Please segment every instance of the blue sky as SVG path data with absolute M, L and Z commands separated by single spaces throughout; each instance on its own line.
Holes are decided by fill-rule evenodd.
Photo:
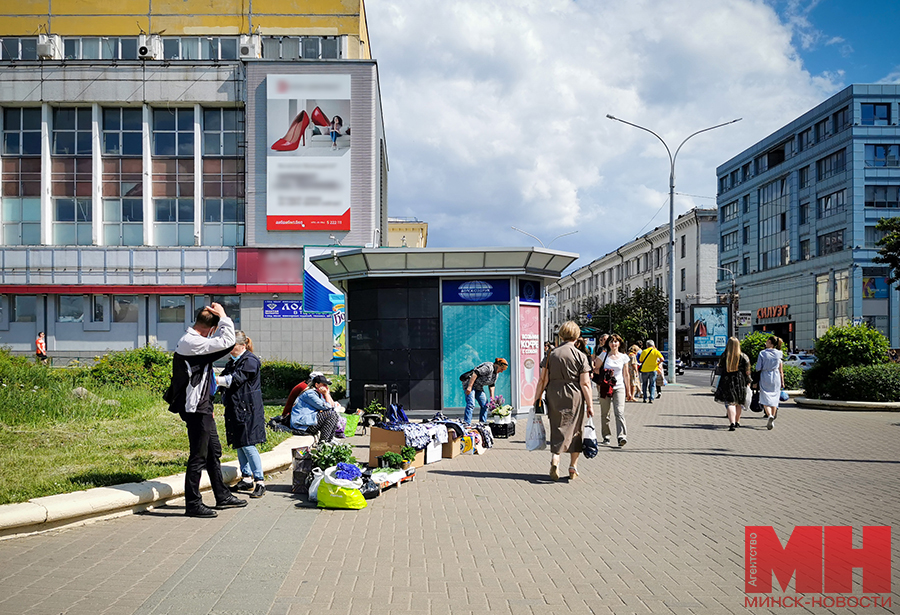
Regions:
M 697 130 L 740 117 L 743 121 L 694 137 L 678 155 L 676 215 L 695 207 L 715 208 L 715 168 L 852 83 L 900 81 L 896 26 L 900 23 L 900 1 L 794 0 L 458 0 L 367 0 L 367 16 L 373 55 L 378 60 L 390 165 L 389 206 L 391 216 L 414 216 L 429 223 L 429 247 L 536 246 L 535 241 L 511 228 L 515 226 L 548 241 L 563 233 L 578 231 L 554 243 L 553 247 L 581 254 L 578 265 L 603 255 L 667 220 L 668 158 L 663 145 L 646 133 L 605 118 L 608 113 L 656 131 L 673 147 Z

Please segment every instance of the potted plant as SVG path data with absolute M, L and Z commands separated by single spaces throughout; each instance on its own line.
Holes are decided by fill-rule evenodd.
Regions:
M 404 462 L 403 458 L 400 454 L 392 452 L 386 452 L 381 458 L 381 467 L 388 467 L 394 469 L 401 469 Z
M 512 422 L 512 406 L 505 403 L 503 396 L 496 396 L 491 398 L 487 405 L 487 408 L 493 423 L 504 424 Z
M 348 444 L 326 443 L 320 443 L 308 451 L 314 466 L 324 470 L 336 466 L 340 463 L 356 464 L 357 460 L 352 453 L 352 447 Z
M 402 466 L 403 469 L 408 469 L 410 465 L 415 458 L 417 453 L 416 449 L 410 446 L 405 446 L 400 449 L 400 454 L 404 462 Z

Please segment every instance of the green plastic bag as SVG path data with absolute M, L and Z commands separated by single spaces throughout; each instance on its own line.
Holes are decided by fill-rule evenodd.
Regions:
M 353 437 L 356 433 L 357 428 L 359 421 L 361 417 L 357 413 L 352 415 L 346 415 L 346 427 L 344 433 L 346 438 Z
M 360 490 L 355 488 L 346 488 L 331 484 L 324 480 L 320 482 L 317 493 L 318 503 L 318 507 L 333 509 L 347 509 L 356 510 L 366 508 L 367 504 L 365 499 Z

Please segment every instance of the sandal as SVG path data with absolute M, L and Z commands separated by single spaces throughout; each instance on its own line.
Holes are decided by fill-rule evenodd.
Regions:
M 579 474 L 576 467 L 574 466 L 570 466 L 569 469 L 569 479 L 572 480 L 576 477 L 580 475 Z
M 551 464 L 550 471 L 549 475 L 552 480 L 557 481 L 559 480 L 560 476 L 559 477 L 558 465 L 554 464 Z

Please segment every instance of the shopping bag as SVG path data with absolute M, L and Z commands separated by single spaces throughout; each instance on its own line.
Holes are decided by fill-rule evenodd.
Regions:
M 335 486 L 352 489 L 359 489 L 363 483 L 362 475 L 358 478 L 351 480 L 339 478 L 335 475 L 338 470 L 338 466 L 334 466 L 325 470 L 323 480 L 327 483 Z
M 530 451 L 544 450 L 547 446 L 546 439 L 546 434 L 542 419 L 541 417 L 534 413 L 530 416 L 526 434 L 526 448 Z
M 312 471 L 312 458 L 309 454 L 309 447 L 300 447 L 292 449 L 292 493 L 300 493 L 308 489 L 308 481 Z
M 593 458 L 597 456 L 599 449 L 596 434 L 596 430 L 592 418 L 589 418 L 584 428 L 584 434 L 582 443 L 583 453 L 586 458 Z
M 750 404 L 750 410 L 754 412 L 762 412 L 763 409 L 760 404 L 759 398 L 760 396 L 759 391 L 753 391 L 752 398 Z
M 308 495 L 309 501 L 313 502 L 317 501 L 318 488 L 324 477 L 324 472 L 319 468 L 313 468 L 312 473 L 312 477 L 313 477 L 308 490 Z
M 337 509 L 347 509 L 356 510 L 366 508 L 367 504 L 365 498 L 359 488 L 348 488 L 339 486 L 323 480 L 319 483 L 317 495 L 318 503 L 318 507 L 322 508 Z
M 346 425 L 344 433 L 345 437 L 351 437 L 355 436 L 360 419 L 360 415 L 356 414 L 346 415 Z
M 779 398 L 781 402 L 785 402 L 789 401 L 790 397 L 786 391 L 782 389 L 780 393 L 780 394 Z

